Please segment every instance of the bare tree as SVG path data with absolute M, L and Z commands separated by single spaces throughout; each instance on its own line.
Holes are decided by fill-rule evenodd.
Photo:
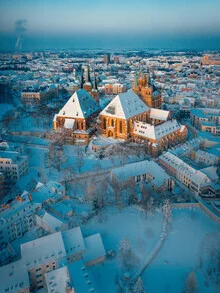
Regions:
M 139 277 L 136 282 L 133 288 L 132 293 L 146 293 L 146 291 L 144 287 L 144 285 L 142 281 L 141 277 Z
M 186 279 L 186 284 L 185 288 L 184 293 L 193 293 L 198 292 L 198 286 L 196 276 L 194 271 L 192 272 L 188 275 L 187 281 Z
M 135 253 L 132 250 L 130 241 L 127 239 L 122 239 L 119 244 L 118 252 L 118 256 L 120 263 L 121 269 L 123 273 L 132 273 L 132 272 L 138 264 L 139 262 L 139 260 Z

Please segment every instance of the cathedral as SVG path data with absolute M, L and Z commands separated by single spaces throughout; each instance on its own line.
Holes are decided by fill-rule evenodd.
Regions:
M 143 72 L 139 72 L 138 76 L 135 77 L 135 80 L 132 88 L 135 93 L 139 96 L 148 107 L 160 109 L 161 107 L 162 102 L 162 98 L 160 93 L 152 82 L 151 82 L 149 74 L 144 74 Z
M 88 143 L 91 132 L 94 128 L 96 118 L 98 114 L 99 109 L 99 105 L 88 92 L 84 89 L 79 89 L 73 94 L 64 106 L 59 112 L 59 113 L 54 116 L 53 125 L 55 130 L 61 129 L 65 131 L 66 137 L 72 139 L 73 137 L 73 142 L 76 143 L 84 144 Z
M 169 148 L 186 140 L 188 132 L 186 126 L 179 124 L 175 119 L 171 120 L 170 117 L 170 112 L 155 108 L 150 108 L 132 89 L 124 93 L 117 95 L 101 112 L 99 116 L 99 124 L 100 132 L 107 137 L 112 137 L 118 139 L 131 139 L 136 142 L 144 144 L 147 151 L 151 156 L 156 157 L 163 151 L 165 151 Z
M 162 152 L 177 144 L 185 141 L 187 137 L 187 130 L 186 126 L 179 124 L 175 119 L 171 119 L 169 111 L 160 110 L 161 104 L 161 96 L 159 92 L 151 82 L 148 75 L 139 74 L 139 78 L 136 81 L 136 86 L 124 93 L 118 94 L 100 113 L 99 100 L 99 94 L 97 88 L 96 78 L 94 75 L 94 84 L 91 83 L 89 69 L 88 65 L 81 74 L 81 88 L 74 93 L 61 110 L 54 117 L 54 130 L 63 129 L 67 135 L 74 143 L 83 144 L 89 143 L 89 138 L 97 127 L 101 135 L 118 139 L 122 139 L 126 140 L 130 139 L 136 142 L 142 143 L 147 151 L 151 156 L 156 157 Z

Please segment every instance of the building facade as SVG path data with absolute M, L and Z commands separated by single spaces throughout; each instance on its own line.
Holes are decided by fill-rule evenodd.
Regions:
M 5 179 L 5 183 L 10 184 L 8 183 L 13 183 L 20 179 L 20 178 L 28 173 L 28 157 L 26 156 L 22 156 L 19 152 L 15 151 L 0 151 L 0 170 L 4 175 Z
M 137 77 L 136 77 L 132 88 L 135 93 L 139 96 L 148 107 L 160 109 L 161 107 L 162 101 L 162 97 L 160 93 L 152 82 L 151 82 L 149 74 L 145 74 L 141 72 L 140 72 L 137 79 Z
M 80 142 L 88 143 L 89 138 L 92 128 L 95 124 L 95 118 L 99 109 L 99 105 L 86 90 L 80 89 L 75 92 L 60 111 L 54 117 L 53 123 L 54 125 L 54 130 L 62 129 L 66 134 L 66 136 L 73 139 L 73 142 L 82 141 Z

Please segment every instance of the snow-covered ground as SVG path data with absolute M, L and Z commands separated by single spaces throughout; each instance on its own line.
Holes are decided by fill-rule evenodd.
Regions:
M 44 132 L 47 130 L 51 130 L 52 128 L 52 119 L 50 118 L 41 117 L 40 120 L 38 116 L 34 117 L 28 116 L 30 117 L 26 117 L 18 118 L 10 123 L 9 130 L 10 131 L 23 131 L 23 132 L 27 131 L 40 132 Z
M 201 255 L 205 256 L 201 249 L 202 242 L 205 236 L 209 233 L 219 231 L 220 225 L 218 224 L 198 208 L 193 209 L 177 209 L 173 210 L 173 221 L 172 228 L 163 246 L 154 260 L 144 273 L 142 278 L 146 288 L 147 292 L 164 292 L 174 293 L 183 291 L 186 279 L 193 270 L 196 274 L 200 293 L 215 293 L 213 286 L 210 284 L 208 288 L 204 283 L 205 281 L 203 269 L 199 268 Z
M 6 113 L 14 108 L 13 105 L 9 104 L 0 104 L 0 121 L 2 118 Z
M 213 284 L 207 277 L 205 263 L 201 268 L 201 255 L 205 260 L 210 252 L 208 249 L 205 251 L 201 249 L 205 239 L 209 239 L 210 233 L 218 232 L 220 228 L 218 224 L 198 208 L 187 209 L 174 209 L 172 227 L 164 244 L 161 249 L 147 269 L 143 273 L 142 278 L 147 292 L 164 292 L 175 293 L 183 291 L 188 274 L 194 271 L 198 280 L 199 292 L 204 293 L 214 293 L 218 292 Z M 162 230 L 163 215 L 158 211 L 154 215 L 146 217 L 146 213 L 134 207 L 130 207 L 123 209 L 119 212 L 117 209 L 109 207 L 104 211 L 102 222 L 98 216 L 92 219 L 83 227 L 83 233 L 85 236 L 100 232 L 101 234 L 106 251 L 113 249 L 117 252 L 120 240 L 126 238 L 130 240 L 133 250 L 141 262 L 150 254 L 159 238 Z M 108 259 L 102 264 L 91 267 L 90 270 L 100 291 L 108 293 L 117 292 L 117 288 L 115 284 L 115 276 L 120 273 L 119 263 L 117 257 L 112 259 Z
M 113 249 L 117 252 L 120 241 L 125 238 L 131 242 L 132 248 L 135 253 L 141 262 L 146 255 L 150 253 L 160 236 L 162 229 L 163 218 L 161 213 L 157 213 L 153 216 L 146 216 L 146 213 L 134 207 L 130 207 L 123 209 L 119 212 L 116 208 L 107 208 L 103 215 L 104 220 L 100 222 L 100 217 L 98 216 L 92 219 L 88 224 L 83 227 L 83 235 L 90 235 L 94 233 L 99 233 L 101 234 L 106 251 Z M 119 263 L 116 255 L 116 258 L 110 260 L 108 259 L 102 264 L 90 268 L 100 292 L 110 293 L 117 292 L 117 289 L 115 283 L 115 276 L 120 273 Z

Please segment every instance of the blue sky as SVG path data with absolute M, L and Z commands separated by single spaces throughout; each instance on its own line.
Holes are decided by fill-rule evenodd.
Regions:
M 51 47 L 54 41 L 62 47 L 62 41 L 68 48 L 68 37 L 70 47 L 74 44 L 73 39 L 77 40 L 79 47 L 83 45 L 88 46 L 91 42 L 93 37 L 96 39 L 97 45 L 117 40 L 129 43 L 135 48 L 135 40 L 142 46 L 150 45 L 151 47 L 158 46 L 158 37 L 165 46 L 171 44 L 174 46 L 191 40 L 193 46 L 202 46 L 202 38 L 206 47 L 208 41 L 211 46 L 220 47 L 220 0 L 214 0 L 207 1 L 203 0 L 156 0 L 152 1 L 146 0 L 127 1 L 123 0 L 46 0 L 0 0 L 0 37 L 3 43 L 2 46 L 11 46 L 14 30 L 14 24 L 17 19 L 27 19 L 27 30 L 25 33 L 23 44 L 30 46 L 33 39 L 38 40 L 44 46 L 50 46 L 43 40 L 51 41 Z M 142 42 L 138 38 L 143 38 Z M 84 42 L 81 38 L 85 38 Z

